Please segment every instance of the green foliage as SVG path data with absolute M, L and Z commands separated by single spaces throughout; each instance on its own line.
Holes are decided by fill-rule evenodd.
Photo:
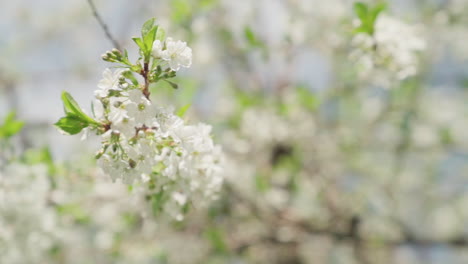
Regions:
M 166 37 L 166 33 L 164 29 L 160 27 L 158 27 L 156 32 L 155 39 L 155 40 L 164 41 L 164 40 Z
M 217 3 L 218 5 L 218 0 L 199 0 L 199 6 L 206 9 L 210 8 L 216 5 Z
M 36 164 L 43 163 L 53 165 L 53 161 L 51 153 L 48 147 L 43 147 L 45 148 L 27 150 L 24 154 L 23 158 L 26 164 Z
M 162 190 L 148 197 L 151 203 L 150 203 L 152 208 L 152 212 L 154 216 L 158 216 L 162 211 L 163 210 L 163 206 L 165 203 L 169 198 L 166 193 Z
M 20 121 L 15 118 L 16 114 L 12 110 L 6 117 L 2 125 L 0 125 L 0 139 L 8 139 L 18 133 L 22 129 L 24 125 L 24 121 Z
M 99 124 L 94 120 L 83 112 L 77 103 L 69 93 L 63 90 L 62 95 L 62 101 L 64 105 L 64 110 L 67 116 L 70 115 L 76 116 L 85 121 L 89 123 Z
M 259 39 L 258 39 L 256 35 L 253 31 L 249 26 L 246 26 L 244 29 L 244 34 L 245 38 L 250 46 L 254 48 L 262 48 L 264 47 L 264 43 Z
M 173 11 L 172 16 L 172 20 L 176 23 L 180 23 L 184 22 L 187 18 L 191 17 L 192 9 L 191 4 L 190 6 L 190 1 L 186 0 L 174 0 L 172 1 L 171 2 Z
M 300 86 L 302 87 L 298 87 L 296 91 L 297 93 L 298 98 L 302 105 L 303 106 L 307 109 L 311 111 L 316 111 L 320 104 L 320 102 L 317 96 L 308 89 L 306 87 Z
M 355 29 L 355 33 L 366 33 L 370 35 L 374 34 L 374 28 L 375 22 L 379 14 L 387 8 L 387 4 L 382 2 L 376 4 L 375 6 L 371 7 L 366 4 L 362 2 L 356 2 L 354 5 L 354 11 L 358 17 L 360 21 L 360 26 Z
M 63 117 L 57 122 L 54 125 L 61 129 L 63 131 L 70 135 L 74 135 L 80 133 L 84 128 L 88 127 L 89 124 L 78 117 L 76 116 L 71 115 L 69 116 Z
M 79 223 L 87 223 L 91 220 L 89 216 L 83 209 L 79 204 L 75 204 L 69 203 L 71 204 L 66 204 L 58 205 L 56 209 L 59 214 L 63 215 L 67 215 L 72 217 L 75 222 Z
M 225 236 L 222 230 L 214 227 L 211 227 L 205 231 L 205 234 L 208 239 L 211 243 L 212 246 L 215 251 L 216 252 L 220 254 L 224 254 L 228 253 L 228 247 L 225 241 L 226 241 Z
M 262 100 L 260 96 L 251 92 L 250 93 L 245 91 L 240 90 L 236 90 L 234 95 L 238 105 L 241 107 L 241 110 L 244 110 L 250 107 L 255 106 L 260 104 Z
M 24 154 L 21 158 L 25 163 L 30 165 L 39 164 L 43 164 L 47 166 L 48 168 L 49 173 L 52 174 L 56 173 L 57 169 L 57 167 L 54 163 L 50 150 L 47 146 L 42 148 L 36 149 L 30 149 L 26 150 Z
M 62 99 L 66 116 L 61 118 L 58 122 L 53 125 L 57 126 L 60 129 L 68 134 L 72 135 L 77 134 L 85 128 L 89 126 L 98 126 L 101 124 L 96 121 L 84 113 L 76 102 L 70 94 L 64 91 L 62 93 Z
M 261 192 L 262 193 L 270 189 L 270 182 L 267 176 L 263 174 L 258 173 L 255 177 L 255 184 L 257 191 Z
M 186 113 L 190 107 L 191 105 L 192 104 L 187 104 L 183 106 L 177 110 L 176 115 L 182 118 Z
M 147 63 L 150 61 L 153 44 L 156 39 L 163 40 L 166 33 L 155 24 L 155 18 L 151 18 L 144 23 L 142 27 L 141 34 L 141 38 L 137 37 L 133 37 L 132 40 L 137 44 L 144 59 L 144 62 Z

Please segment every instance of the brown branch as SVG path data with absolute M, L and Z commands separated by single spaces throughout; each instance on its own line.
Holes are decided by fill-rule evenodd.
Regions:
M 363 236 L 360 231 L 360 225 L 363 220 L 359 215 L 355 215 L 347 219 L 343 219 L 347 227 L 340 230 L 332 226 L 324 227 L 318 227 L 306 220 L 290 217 L 288 213 L 284 211 L 272 208 L 268 208 L 269 214 L 260 208 L 255 202 L 245 197 L 237 191 L 234 187 L 227 183 L 224 186 L 226 192 L 238 202 L 247 206 L 254 217 L 272 226 L 277 227 L 283 224 L 295 227 L 304 233 L 325 236 L 331 238 L 337 242 L 346 242 L 354 245 L 356 255 L 362 263 L 369 263 L 364 253 L 366 246 L 374 244 L 380 245 L 383 247 L 397 247 L 405 245 L 409 245 L 421 247 L 431 247 L 443 245 L 458 248 L 468 248 L 468 237 L 461 236 L 445 239 L 441 239 L 419 238 L 413 235 L 407 230 L 403 230 L 403 237 L 400 239 L 376 239 Z M 270 232 L 264 236 L 259 237 L 258 240 L 241 242 L 233 247 L 232 250 L 239 253 L 245 250 L 250 246 L 266 242 L 277 244 L 283 244 L 286 242 L 278 241 L 274 234 L 275 230 L 270 230 Z M 267 223 L 267 219 L 274 219 L 272 223 Z
M 89 5 L 93 13 L 93 15 L 96 19 L 103 30 L 107 38 L 112 44 L 113 46 L 119 50 L 122 50 L 121 47 L 114 37 L 112 35 L 107 25 L 99 14 L 93 1 L 92 0 L 88 0 Z
M 144 80 L 144 86 L 142 90 L 143 95 L 149 100 L 150 100 L 149 84 L 149 63 L 147 62 L 144 63 L 144 68 L 142 69 L 141 74 L 143 76 Z

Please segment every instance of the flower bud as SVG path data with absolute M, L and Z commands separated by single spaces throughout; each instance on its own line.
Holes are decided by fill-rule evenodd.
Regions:
M 114 141 L 115 142 L 119 140 L 120 136 L 120 132 L 116 130 L 113 130 L 111 134 L 111 141 Z
M 95 159 L 97 159 L 101 158 L 104 153 L 105 153 L 105 149 L 103 148 L 97 152 L 95 156 Z
M 145 133 L 147 136 L 151 136 L 155 134 L 154 130 L 150 128 L 146 130 Z
M 134 160 L 130 159 L 129 160 L 129 165 L 131 169 L 132 167 L 132 169 L 136 167 L 136 162 Z

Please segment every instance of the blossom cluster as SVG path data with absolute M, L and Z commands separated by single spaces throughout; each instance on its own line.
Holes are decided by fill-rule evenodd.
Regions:
M 388 83 L 390 76 L 382 76 L 389 72 L 395 73 L 394 77 L 398 80 L 403 80 L 417 74 L 419 66 L 419 53 L 426 48 L 426 42 L 422 37 L 418 26 L 409 25 L 387 14 L 380 14 L 375 21 L 374 28 L 372 34 L 365 32 L 361 32 L 355 35 L 352 41 L 354 49 L 350 56 L 350 58 L 357 62 L 360 71 L 361 77 L 368 78 L 372 76 L 377 82 L 384 83 Z M 359 20 L 356 26 L 362 26 Z M 383 68 L 383 72 L 378 70 Z
M 50 183 L 45 166 L 40 165 L 30 166 L 25 166 L 18 163 L 11 163 L 0 169 L 0 227 L 0 254 L 2 263 L 43 263 L 44 252 L 51 251 L 54 245 L 55 235 L 54 229 L 57 220 L 55 212 L 49 205 L 49 193 L 51 188 Z
M 157 106 L 150 99 L 149 85 L 160 80 L 168 82 L 172 87 L 177 88 L 176 84 L 167 80 L 175 76 L 180 67 L 191 67 L 192 52 L 185 42 L 161 38 L 161 29 L 151 23 L 145 24 L 141 39 L 134 39 L 140 48 L 141 60 L 135 64 L 129 62 L 127 52 L 123 54 L 115 49 L 103 55 L 104 60 L 126 65 L 116 70 L 106 69 L 95 93 L 96 99 L 93 103 L 93 118 L 87 116 L 76 106 L 69 95 L 64 95 L 67 116 L 56 124 L 63 130 L 76 132 L 74 128 L 69 130 L 70 123 L 80 115 L 78 125 L 85 123 L 83 139 L 88 133 L 94 132 L 101 137 L 102 146 L 96 156 L 100 168 L 114 180 L 118 180 L 135 187 L 135 192 L 141 193 L 153 207 L 155 213 L 163 211 L 178 220 L 183 220 L 183 215 L 193 203 L 193 199 L 198 199 L 197 204 L 204 204 L 216 198 L 222 182 L 220 162 L 222 158 L 221 148 L 215 145 L 211 137 L 211 126 L 205 124 L 187 125 L 181 117 L 174 114 L 172 110 Z M 140 84 L 134 74 L 143 76 L 144 83 Z
M 210 136 L 211 126 L 204 124 L 186 125 L 182 119 L 174 114 L 169 110 L 153 105 L 142 93 L 139 89 L 125 88 L 129 86 L 124 83 L 116 87 L 102 86 L 97 90 L 98 98 L 94 104 L 94 110 L 95 118 L 104 123 L 108 122 L 110 126 L 108 130 L 101 135 L 102 141 L 102 148 L 98 154 L 98 163 L 105 173 L 117 180 L 130 184 L 137 182 L 147 183 L 151 190 L 157 192 L 164 192 L 181 207 L 187 206 L 188 198 L 195 195 L 202 196 L 208 200 L 216 198 L 216 194 L 222 182 L 219 172 L 220 168 L 221 151 L 219 147 L 214 144 Z M 112 83 L 122 77 L 122 71 L 118 70 L 112 74 L 108 68 L 104 73 L 105 78 L 100 83 Z M 113 91 L 105 97 L 98 97 L 108 88 Z M 176 212 L 175 217 L 180 219 L 180 215 Z

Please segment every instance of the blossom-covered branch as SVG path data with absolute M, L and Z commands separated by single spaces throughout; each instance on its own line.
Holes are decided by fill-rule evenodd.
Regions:
M 154 23 L 155 19 L 151 19 L 143 25 L 141 37 L 132 38 L 140 49 L 140 56 L 135 63 L 130 62 L 127 51 L 114 49 L 103 54 L 102 59 L 119 65 L 118 70 L 106 69 L 95 93 L 91 117 L 84 113 L 69 93 L 64 92 L 62 96 L 66 114 L 55 125 L 67 134 L 76 134 L 82 131 L 84 139 L 90 132 L 100 136 L 102 145 L 96 156 L 99 166 L 114 180 L 119 180 L 136 188 L 152 206 L 154 214 L 163 210 L 178 220 L 182 220 L 184 214 L 193 203 L 203 205 L 216 198 L 222 182 L 220 174 L 222 154 L 219 146 L 215 145 L 211 137 L 211 126 L 205 124 L 187 125 L 181 117 L 174 114 L 172 110 L 157 106 L 151 100 L 149 85 L 163 80 L 176 89 L 178 85 L 168 80 L 176 76 L 176 72 L 182 67 L 191 67 L 192 52 L 185 42 L 175 41 L 171 38 L 165 38 L 165 31 Z M 144 80 L 142 84 L 138 79 L 138 75 Z

